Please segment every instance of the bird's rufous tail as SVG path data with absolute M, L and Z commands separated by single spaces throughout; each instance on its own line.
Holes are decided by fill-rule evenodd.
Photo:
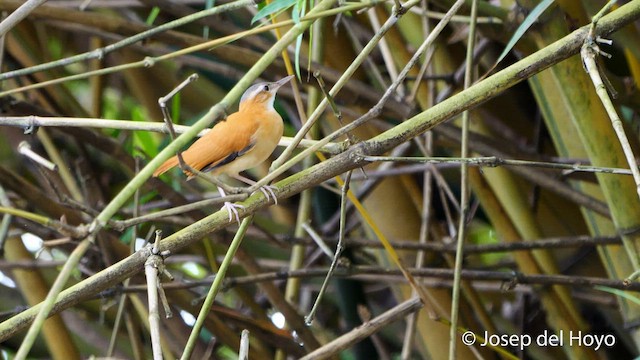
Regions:
M 166 172 L 177 165 L 178 165 L 178 160 L 176 156 L 173 156 L 173 157 L 164 162 L 160 167 L 156 169 L 156 170 L 153 174 L 154 178 Z

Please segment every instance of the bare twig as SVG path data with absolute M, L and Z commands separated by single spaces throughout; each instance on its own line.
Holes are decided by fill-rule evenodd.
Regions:
M 636 192 L 640 198 L 640 171 L 634 154 L 625 132 L 623 124 L 610 97 L 606 87 L 600 74 L 596 60 L 596 56 L 601 55 L 610 55 L 602 51 L 597 44 L 598 42 L 612 45 L 610 41 L 604 40 L 599 38 L 594 38 L 595 21 L 594 19 L 592 30 L 587 38 L 581 50 L 581 55 L 586 72 L 588 73 L 594 85 L 596 92 L 600 98 L 605 109 L 611 120 L 612 126 L 615 131 L 628 163 L 636 185 Z
M 517 166 L 546 168 L 564 170 L 563 173 L 568 174 L 574 172 L 601 173 L 625 175 L 632 175 L 632 171 L 628 169 L 595 166 L 589 165 L 574 164 L 561 162 L 551 162 L 535 161 L 512 159 L 507 159 L 495 156 L 458 158 L 459 157 L 404 157 L 382 156 L 367 156 L 364 160 L 371 161 L 384 161 L 413 162 L 429 164 L 466 164 L 472 166 L 482 167 Z
M 169 129 L 164 123 L 123 120 L 118 120 L 90 118 L 52 117 L 30 116 L 17 116 L 15 117 L 0 117 L 0 125 L 5 126 L 17 126 L 25 128 L 42 127 L 83 127 L 94 128 L 119 129 L 133 131 L 146 131 L 164 133 L 169 133 Z M 318 149 L 318 151 L 334 155 L 343 151 L 345 147 L 343 144 L 330 142 Z M 307 148 L 317 143 L 316 140 L 303 139 L 297 146 L 301 148 Z M 176 134 L 182 134 L 188 130 L 191 126 L 177 125 L 172 125 Z M 289 137 L 284 137 L 279 141 L 279 146 L 283 147 L 291 145 L 294 140 Z M 197 136 L 202 136 L 207 133 L 211 129 L 204 129 Z
M 344 248 L 343 242 L 344 243 L 346 215 L 347 194 L 349 190 L 350 182 L 352 171 L 348 171 L 342 187 L 341 196 L 341 202 L 340 207 L 341 211 L 340 222 L 340 228 L 338 241 L 333 259 L 326 276 L 320 289 L 314 304 L 309 314 L 305 317 L 305 321 L 309 326 L 313 321 L 317 308 L 323 296 L 331 276 L 337 265 Z
M 521 284 L 550 286 L 555 285 L 562 285 L 574 287 L 584 287 L 588 288 L 598 285 L 619 289 L 633 291 L 640 291 L 640 283 L 599 277 L 587 277 L 568 275 L 523 274 L 515 271 L 496 271 L 463 269 L 460 278 L 471 281 L 480 280 L 498 282 L 502 284 L 503 290 L 510 290 Z M 402 272 L 397 269 L 383 268 L 375 266 L 352 266 L 348 268 L 337 268 L 334 272 L 334 277 L 348 278 L 372 281 L 380 281 L 385 280 L 394 283 L 403 278 Z M 259 282 L 270 281 L 292 277 L 324 277 L 329 268 L 309 268 L 295 271 L 280 271 L 251 276 L 228 278 L 225 283 L 226 288 Z M 425 267 L 418 269 L 412 268 L 408 269 L 414 277 L 421 278 L 453 279 L 454 270 L 446 268 L 429 268 Z
M 198 12 L 192 15 L 181 18 L 162 25 L 156 26 L 146 31 L 109 45 L 105 47 L 81 54 L 23 69 L 7 72 L 0 74 L 0 81 L 12 78 L 50 69 L 61 66 L 67 66 L 76 62 L 86 60 L 104 57 L 107 54 L 114 51 L 136 43 L 152 36 L 183 25 L 189 23 L 198 19 L 227 11 L 231 11 L 252 4 L 254 0 L 240 0 Z M 42 0 L 37 1 L 44 2 Z
M 301 358 L 301 360 L 320 359 L 325 359 L 337 354 L 341 351 L 349 347 L 383 328 L 390 323 L 398 320 L 422 307 L 422 304 L 419 298 L 413 298 L 402 303 L 347 333 L 321 347 Z
M 22 141 L 18 146 L 18 150 L 21 154 L 40 165 L 52 171 L 56 171 L 56 165 L 47 159 L 46 159 L 32 150 L 31 147 L 27 141 Z
M 157 230 L 154 244 L 149 256 L 145 263 L 145 273 L 147 281 L 147 292 L 149 307 L 149 315 L 148 315 L 152 346 L 153 356 L 154 360 L 162 360 L 162 351 L 160 333 L 160 325 L 158 293 L 159 293 L 164 305 L 166 317 L 171 317 L 171 311 L 164 294 L 159 276 L 168 273 L 164 265 L 164 259 L 165 253 L 161 254 L 159 250 L 159 245 L 161 238 L 161 231 Z
M 217 197 L 209 199 L 206 199 L 180 206 L 176 206 L 169 209 L 158 211 L 124 220 L 113 220 L 109 224 L 119 230 L 123 230 L 129 227 L 150 221 L 156 220 L 175 215 L 182 214 L 209 206 L 222 204 L 226 201 L 240 201 L 247 198 L 247 194 L 237 194 L 235 195 L 230 195 L 223 197 Z
M 12 218 L 12 214 L 6 214 L 2 216 L 2 220 L 0 223 L 0 251 L 3 251 L 5 242 L 7 238 Z M 0 206 L 8 208 L 12 206 L 7 195 L 2 185 L 0 185 Z
M 48 0 L 27 0 L 17 9 L 7 17 L 0 23 L 0 36 L 3 36 L 22 20 L 26 17 L 34 10 Z
M 460 195 L 460 212 L 458 221 L 457 242 L 454 267 L 454 274 L 451 305 L 451 320 L 449 336 L 449 360 L 455 360 L 457 356 L 458 332 L 458 321 L 460 310 L 461 276 L 464 255 L 463 251 L 469 217 L 469 203 L 470 193 L 467 163 L 463 162 L 460 167 L 461 172 Z M 473 54 L 473 50 L 475 46 L 477 7 L 477 0 L 472 0 L 471 18 L 467 46 L 464 88 L 467 89 L 472 84 Z M 469 131 L 469 111 L 467 110 L 462 113 L 461 159 L 467 158 L 469 151 L 468 137 Z
M 245 329 L 241 331 L 241 336 L 240 345 L 238 357 L 239 360 L 248 360 L 249 358 L 249 331 Z
M 327 256 L 331 258 L 335 258 L 335 253 L 328 247 L 326 243 L 318 233 L 312 228 L 308 222 L 302 224 L 302 228 L 308 233 L 310 237 L 315 243 Z

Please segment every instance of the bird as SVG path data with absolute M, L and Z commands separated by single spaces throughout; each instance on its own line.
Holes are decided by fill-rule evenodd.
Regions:
M 196 141 L 181 154 L 186 165 L 201 172 L 208 172 L 215 176 L 224 174 L 251 185 L 256 183 L 240 175 L 242 171 L 252 168 L 262 163 L 272 154 L 283 135 L 284 126 L 282 118 L 274 107 L 274 101 L 278 89 L 291 80 L 295 75 L 291 75 L 274 82 L 262 82 L 254 84 L 245 91 L 240 100 L 238 111 L 217 122 L 210 131 Z M 179 164 L 178 156 L 173 156 L 156 169 L 152 176 L 157 177 Z M 234 217 L 239 222 L 238 210 L 242 205 L 225 202 L 223 208 L 227 208 L 230 223 Z M 277 199 L 271 186 L 265 186 L 260 189 L 268 199 L 270 194 L 277 205 Z M 226 196 L 223 183 L 218 185 L 218 190 L 222 197 Z M 187 169 L 183 169 L 189 180 L 196 176 Z

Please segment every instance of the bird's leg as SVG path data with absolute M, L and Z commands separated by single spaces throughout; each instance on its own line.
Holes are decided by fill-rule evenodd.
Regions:
M 214 184 L 219 188 L 221 188 L 227 193 L 234 194 L 238 194 L 243 192 L 243 189 L 241 187 L 237 187 L 231 186 L 225 183 L 219 179 L 213 176 L 211 176 L 205 173 L 199 172 L 198 173 L 202 176 L 203 174 L 205 178 Z
M 269 202 L 272 198 L 276 205 L 278 204 L 278 200 L 275 194 L 276 186 L 266 185 L 259 188 L 259 190 L 264 194 Z M 250 179 L 245 177 L 238 174 L 239 175 L 232 175 L 232 177 L 240 181 L 252 186 L 256 184 L 256 182 Z
M 223 206 L 222 208 L 226 209 L 228 213 L 229 217 L 229 222 L 232 222 L 234 216 L 239 225 L 241 223 L 240 222 L 238 210 L 240 208 L 244 209 L 244 206 L 225 201 Z M 226 194 L 223 188 L 224 187 L 218 187 L 218 190 L 222 198 L 226 197 Z
M 224 189 L 225 193 L 234 194 L 238 194 L 243 193 L 243 188 L 231 186 L 225 183 L 216 177 L 206 173 L 193 168 L 185 163 L 179 165 L 184 173 L 189 175 L 187 179 L 189 180 L 197 176 L 215 185 L 219 188 Z

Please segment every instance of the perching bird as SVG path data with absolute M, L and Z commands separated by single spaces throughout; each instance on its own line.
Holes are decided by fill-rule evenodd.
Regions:
M 267 82 L 255 84 L 247 89 L 241 98 L 238 111 L 219 122 L 208 132 L 194 143 L 186 150 L 181 153 L 186 164 L 192 168 L 204 172 L 209 172 L 213 175 L 219 175 L 224 174 L 247 183 L 247 179 L 238 174 L 244 170 L 255 167 L 263 162 L 269 157 L 276 147 L 283 134 L 283 120 L 273 106 L 277 90 L 294 77 L 292 75 L 275 82 Z M 179 164 L 177 155 L 166 161 L 154 172 L 153 176 L 159 176 Z M 230 222 L 234 213 L 238 220 L 237 208 L 242 206 L 229 203 L 225 203 L 225 207 L 229 212 Z M 271 189 L 261 189 L 268 199 L 270 192 L 277 203 L 277 201 Z M 225 196 L 224 190 L 219 186 L 220 195 Z M 191 177 L 192 173 L 186 172 Z

